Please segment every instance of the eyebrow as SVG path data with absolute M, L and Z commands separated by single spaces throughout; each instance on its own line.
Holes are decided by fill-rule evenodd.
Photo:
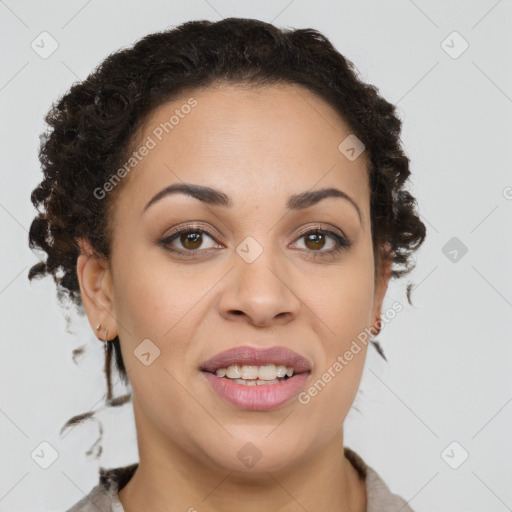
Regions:
M 163 198 L 170 195 L 178 193 L 185 194 L 205 203 L 216 206 L 232 207 L 233 203 L 229 196 L 223 192 L 214 189 L 210 187 L 187 183 L 177 183 L 166 187 L 153 196 L 143 209 L 142 214 L 152 205 Z M 362 215 L 360 209 L 355 201 L 347 193 L 335 188 L 325 188 L 311 191 L 307 191 L 290 196 L 286 203 L 287 210 L 300 210 L 305 209 L 314 205 L 326 198 L 340 198 L 349 202 L 356 210 L 358 214 L 360 222 L 362 222 Z

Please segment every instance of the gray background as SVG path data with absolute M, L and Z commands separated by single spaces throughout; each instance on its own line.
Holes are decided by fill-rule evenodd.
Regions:
M 38 137 L 45 127 L 43 117 L 54 100 L 77 80 L 82 79 L 109 53 L 151 32 L 192 19 L 217 20 L 229 16 L 252 17 L 289 27 L 313 27 L 323 32 L 345 56 L 354 62 L 364 79 L 377 86 L 387 99 L 397 104 L 404 123 L 403 142 L 412 164 L 412 187 L 428 230 L 427 240 L 416 258 L 417 267 L 410 276 L 391 284 L 385 306 L 397 300 L 405 307 L 379 336 L 390 364 L 383 363 L 371 346 L 361 387 L 345 425 L 345 442 L 377 470 L 393 491 L 405 497 L 416 512 L 503 511 L 512 509 L 512 441 L 512 401 L 510 316 L 512 311 L 511 228 L 512 209 L 511 134 L 512 91 L 511 42 L 512 4 L 510 0 L 454 1 L 261 1 L 257 3 L 217 0 L 124 2 L 89 0 L 35 2 L 0 0 L 0 42 L 3 48 L 0 83 L 1 155 L 0 219 L 2 243 L 0 274 L 1 389 L 0 420 L 0 511 L 56 511 L 66 509 L 96 485 L 98 466 L 115 467 L 137 461 L 137 455 L 131 403 L 120 409 L 105 408 L 97 415 L 104 425 L 103 453 L 99 461 L 84 454 L 97 438 L 99 425 L 91 420 L 59 437 L 59 430 L 70 417 L 101 406 L 105 391 L 101 348 L 83 317 L 73 315 L 66 333 L 67 312 L 59 307 L 51 278 L 29 284 L 26 274 L 38 258 L 27 247 L 27 231 L 35 213 L 28 197 L 41 178 L 37 157 Z M 45 30 L 59 43 L 56 51 L 44 60 L 30 45 Z M 49 442 L 59 454 L 49 469 L 42 469 L 32 453 L 52 453 L 39 443 Z M 89 348 L 76 366 L 71 359 L 72 350 L 86 342 Z M 413 307 L 406 302 L 405 285 L 414 282 Z M 456 469 L 459 465 L 465 450 L 470 456 Z M 116 395 L 124 390 L 116 383 Z M 470 45 L 460 56 L 465 41 Z M 462 255 L 462 243 L 469 249 Z

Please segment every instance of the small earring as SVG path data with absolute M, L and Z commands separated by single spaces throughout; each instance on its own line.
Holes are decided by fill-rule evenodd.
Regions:
M 104 341 L 106 345 L 107 343 L 107 339 L 108 329 L 104 329 L 104 339 L 101 341 Z M 100 323 L 96 326 L 96 330 L 99 331 L 101 327 L 101 323 Z

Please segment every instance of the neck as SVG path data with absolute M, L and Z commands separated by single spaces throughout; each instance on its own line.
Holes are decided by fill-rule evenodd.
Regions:
M 366 493 L 365 482 L 344 455 L 343 446 L 343 433 L 342 428 L 324 448 L 300 464 L 277 471 L 262 471 L 249 474 L 230 471 L 205 462 L 205 458 L 195 457 L 170 441 L 155 425 L 135 413 L 139 452 L 139 465 L 133 477 L 118 494 L 125 512 L 134 512 L 140 510 L 151 510 L 155 512 L 193 511 L 208 512 L 238 512 L 242 510 L 249 512 L 275 511 L 289 512 L 301 509 L 310 512 L 333 510 L 340 512 L 364 512 L 366 507 Z M 134 409 L 138 408 L 134 396 Z

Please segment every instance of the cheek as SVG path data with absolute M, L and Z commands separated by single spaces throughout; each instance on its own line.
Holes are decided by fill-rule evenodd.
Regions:
M 312 417 L 316 416 L 324 418 L 323 428 L 330 431 L 343 421 L 351 407 L 361 380 L 370 336 L 368 330 L 372 323 L 372 317 L 374 286 L 373 260 L 365 248 L 352 253 L 343 266 L 329 272 L 329 278 L 320 279 L 317 287 L 309 287 L 309 305 L 315 313 L 318 336 L 322 343 L 322 348 L 314 374 L 300 402 Z
M 134 394 L 141 398 L 139 405 L 162 429 L 179 438 L 188 422 L 192 423 L 204 412 L 184 389 L 182 383 L 186 382 L 185 369 L 193 364 L 191 360 L 193 353 L 189 349 L 199 322 L 198 315 L 203 313 L 201 301 L 211 284 L 205 285 L 205 273 L 179 267 L 163 256 L 154 256 L 150 250 L 143 254 L 135 252 L 123 261 L 118 261 L 115 267 L 117 272 L 114 283 L 116 302 L 116 318 L 118 322 L 123 358 Z M 144 352 L 149 352 L 150 364 L 145 364 L 143 356 Z
M 187 326 L 187 316 L 199 302 L 205 291 L 212 286 L 205 284 L 205 273 L 183 265 L 178 266 L 168 259 L 162 249 L 156 248 L 149 251 L 136 251 L 130 254 L 130 257 L 116 263 L 116 270 L 114 283 L 115 295 L 115 309 L 121 335 L 124 339 L 129 340 L 130 345 L 138 343 L 146 338 L 155 338 L 155 343 L 182 330 Z
M 353 403 L 362 378 L 369 340 L 368 330 L 371 313 L 371 287 L 352 286 L 345 280 L 346 287 L 339 289 L 328 296 L 316 327 L 321 331 L 319 336 L 322 341 L 322 348 L 317 359 L 318 363 L 307 386 L 299 397 L 299 402 L 303 408 L 303 416 L 309 418 L 318 418 L 322 420 L 308 422 L 306 427 L 307 435 L 330 439 L 345 419 Z
M 343 350 L 346 345 L 362 331 L 371 325 L 372 319 L 374 292 L 374 279 L 373 260 L 371 252 L 371 240 L 366 243 L 360 243 L 350 252 L 340 265 L 326 269 L 322 275 L 317 275 L 317 281 L 316 286 L 307 279 L 303 292 L 309 299 L 319 320 L 323 322 L 327 336 L 320 338 L 326 341 L 326 352 L 332 355 L 333 351 Z

